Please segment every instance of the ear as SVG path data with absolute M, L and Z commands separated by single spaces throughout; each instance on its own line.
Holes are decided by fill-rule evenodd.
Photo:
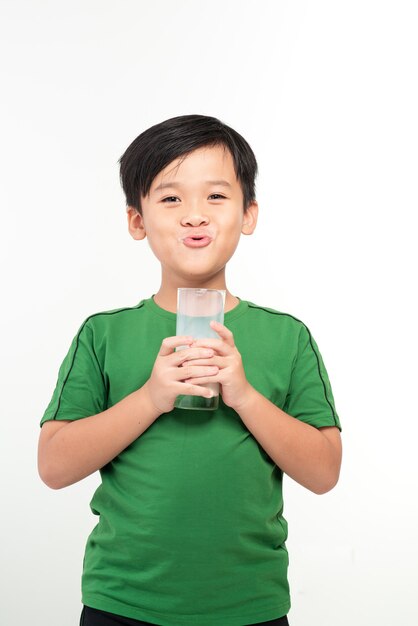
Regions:
M 254 231 L 256 227 L 258 215 L 258 203 L 255 201 L 251 202 L 243 216 L 242 231 L 241 229 L 242 234 L 251 235 Z
M 127 209 L 128 229 L 133 239 L 137 240 L 141 240 L 145 238 L 146 234 L 143 216 L 133 207 L 128 206 Z

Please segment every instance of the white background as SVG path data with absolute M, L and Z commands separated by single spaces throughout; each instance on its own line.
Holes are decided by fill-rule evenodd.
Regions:
M 1 581 L 0 623 L 6 626 L 75 626 L 80 612 L 80 577 L 85 540 L 96 520 L 87 507 L 99 477 L 95 476 L 62 491 L 51 491 L 37 478 L 36 453 L 40 419 L 51 397 L 60 363 L 83 320 L 93 312 L 134 305 L 159 289 L 159 267 L 146 241 L 134 242 L 127 233 L 124 200 L 119 184 L 117 160 L 138 133 L 171 116 L 195 113 L 217 116 L 243 134 L 257 155 L 260 171 L 257 187 L 261 211 L 255 235 L 243 238 L 227 273 L 229 290 L 237 296 L 296 315 L 310 327 L 326 362 L 343 427 L 344 459 L 339 485 L 330 493 L 319 497 L 285 478 L 285 515 L 289 522 L 290 578 L 293 604 L 291 626 L 415 626 L 418 622 L 416 595 L 418 569 L 416 461 L 417 411 L 416 272 L 412 270 L 417 238 L 411 221 L 417 210 L 418 133 L 417 54 L 417 11 L 415 1 L 250 1 L 134 0 L 0 1 L 1 114 L 1 260 L 2 274 Z

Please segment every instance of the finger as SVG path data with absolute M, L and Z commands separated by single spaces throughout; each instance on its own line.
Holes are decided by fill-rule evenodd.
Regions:
M 235 347 L 234 339 L 232 331 L 226 327 L 222 324 L 214 320 L 210 321 L 210 325 L 226 343 L 232 347 Z
M 200 347 L 211 348 L 216 351 L 218 355 L 222 356 L 226 356 L 231 354 L 231 346 L 226 343 L 222 340 L 218 339 L 206 338 L 198 339 L 194 341 L 191 345 L 191 347 Z
M 178 395 L 183 395 L 202 396 L 208 398 L 212 397 L 216 394 L 209 388 L 191 384 L 190 382 L 180 382 L 179 385 L 179 390 Z
M 189 336 L 174 336 L 172 337 L 168 337 L 163 340 L 160 349 L 159 356 L 166 356 L 172 353 L 176 347 L 181 347 L 179 346 L 185 345 L 189 346 L 193 341 L 193 337 Z
M 175 379 L 183 381 L 187 379 L 200 377 L 205 376 L 211 376 L 215 375 L 219 372 L 219 368 L 216 366 L 195 366 L 190 364 L 187 362 L 181 367 L 177 368 L 178 371 L 174 372 Z
M 208 358 L 203 358 L 193 359 L 190 363 L 194 366 L 199 366 L 203 365 L 210 366 L 218 366 L 219 368 L 226 367 L 225 357 L 218 356 L 213 356 Z M 184 363 L 180 364 L 180 367 L 184 367 L 187 363 L 185 360 Z
M 171 358 L 171 363 L 175 366 L 179 366 L 183 363 L 187 361 L 198 359 L 211 358 L 214 354 L 213 349 L 202 348 L 191 348 L 180 350 L 173 354 Z
M 192 378 L 184 380 L 186 383 L 190 383 L 196 385 L 203 385 L 209 383 L 221 382 L 220 381 L 220 379 L 216 376 L 204 376 L 200 377 Z

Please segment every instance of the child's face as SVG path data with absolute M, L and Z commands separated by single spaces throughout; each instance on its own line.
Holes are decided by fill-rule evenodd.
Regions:
M 147 236 L 151 249 L 162 264 L 163 278 L 181 286 L 189 282 L 215 280 L 224 276 L 224 268 L 237 247 L 241 233 L 251 234 L 256 226 L 258 207 L 256 202 L 252 203 L 245 214 L 243 210 L 243 193 L 239 182 L 236 177 L 231 153 L 222 146 L 201 148 L 192 152 L 180 165 L 180 159 L 176 159 L 157 175 L 152 184 L 149 195 L 141 198 L 142 218 L 133 208 L 128 211 L 129 230 L 135 239 L 142 239 Z M 198 248 L 189 237 L 198 236 L 208 236 Z

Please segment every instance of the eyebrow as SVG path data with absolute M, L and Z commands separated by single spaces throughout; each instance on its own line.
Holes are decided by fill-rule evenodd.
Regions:
M 182 184 L 174 182 L 169 182 L 171 183 L 162 183 L 155 188 L 154 191 L 155 192 L 168 188 L 181 188 Z M 223 186 L 229 188 L 231 188 L 232 187 L 230 183 L 224 180 L 207 180 L 204 184 L 211 185 Z

